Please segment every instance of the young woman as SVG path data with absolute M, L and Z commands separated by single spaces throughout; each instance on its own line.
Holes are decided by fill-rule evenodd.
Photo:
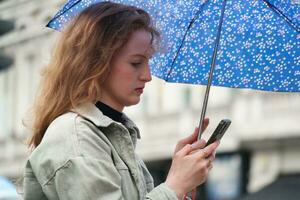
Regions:
M 34 117 L 32 127 L 33 135 L 30 141 L 30 146 L 34 148 L 26 165 L 24 177 L 24 200 L 60 200 L 110 200 L 125 199 L 129 200 L 142 199 L 162 200 L 167 199 L 182 199 L 185 194 L 204 182 L 214 159 L 214 152 L 218 144 L 214 143 L 203 149 L 205 141 L 197 141 L 197 130 L 190 136 L 179 141 L 176 147 L 171 167 L 165 182 L 154 188 L 153 180 L 145 165 L 135 152 L 135 147 L 139 134 L 139 130 L 131 120 L 122 112 L 124 107 L 137 104 L 147 82 L 152 81 L 148 62 L 155 50 L 155 43 L 159 38 L 159 33 L 152 27 L 149 15 L 139 8 L 107 2 L 92 5 L 77 16 L 62 33 L 55 53 L 49 65 L 44 71 L 40 92 L 34 107 Z

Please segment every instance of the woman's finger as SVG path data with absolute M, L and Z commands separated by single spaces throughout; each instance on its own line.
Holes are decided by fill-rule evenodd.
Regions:
M 207 166 L 209 169 L 210 164 L 211 166 L 212 164 L 215 159 L 213 155 L 210 156 L 205 159 L 209 162 L 207 162 Z
M 184 146 L 181 150 L 176 153 L 178 156 L 182 157 L 188 155 L 192 150 L 192 146 L 189 144 L 188 144 Z
M 187 137 L 182 139 L 181 142 L 184 144 L 191 144 L 198 140 L 199 127 L 196 127 L 193 133 L 192 135 L 191 133 L 191 135 Z M 202 132 L 206 129 L 209 123 L 209 118 L 205 118 L 203 124 Z
M 195 142 L 191 145 L 193 149 L 194 150 L 201 149 L 205 147 L 206 141 L 202 139 L 200 140 Z
M 200 154 L 200 158 L 207 158 L 212 155 L 218 146 L 219 145 L 219 141 L 217 141 L 209 145 L 201 150 L 200 150 L 196 153 Z
M 196 127 L 193 133 L 194 134 L 192 134 L 187 137 L 182 139 L 181 142 L 184 144 L 191 144 L 197 140 L 198 132 L 199 132 L 199 128 L 197 127 Z
M 209 118 L 205 118 L 203 122 L 203 126 L 202 127 L 201 132 L 204 132 L 207 127 L 208 127 L 209 123 Z

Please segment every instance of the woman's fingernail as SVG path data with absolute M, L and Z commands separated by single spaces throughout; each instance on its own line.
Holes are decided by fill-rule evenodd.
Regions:
M 196 145 L 198 144 L 194 143 L 192 144 L 191 145 L 192 149 L 194 149 L 198 146 Z

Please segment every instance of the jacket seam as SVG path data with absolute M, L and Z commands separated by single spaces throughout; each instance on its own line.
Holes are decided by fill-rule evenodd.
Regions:
M 74 151 L 77 156 L 80 155 L 79 152 L 80 151 L 76 148 L 80 145 L 79 143 L 78 134 L 77 129 L 78 131 L 77 125 L 77 121 L 76 121 L 78 117 L 78 116 L 77 114 L 74 118 L 74 134 L 75 132 L 74 137 L 72 133 L 72 135 L 73 143 L 72 141 L 72 146 L 74 150 Z M 76 142 L 76 146 L 75 144 Z
M 62 169 L 65 168 L 67 168 L 66 164 L 67 165 L 70 161 L 70 159 L 68 159 L 65 163 L 56 169 L 50 177 L 44 184 L 43 182 L 43 186 L 49 185 L 47 184 L 55 177 L 57 172 Z

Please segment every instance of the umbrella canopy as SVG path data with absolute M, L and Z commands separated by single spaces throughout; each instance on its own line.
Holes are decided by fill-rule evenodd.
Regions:
M 152 74 L 169 82 L 175 82 L 207 85 L 209 79 L 210 70 L 213 69 L 212 85 L 239 88 L 247 88 L 271 91 L 300 92 L 300 1 L 272 0 L 205 0 L 200 1 L 188 0 L 116 0 L 116 2 L 137 6 L 141 6 L 153 17 L 155 25 L 163 33 L 162 52 L 156 55 L 151 62 L 151 68 Z M 49 27 L 60 30 L 69 22 L 71 18 L 90 5 L 102 1 L 96 0 L 69 0 L 48 24 Z

